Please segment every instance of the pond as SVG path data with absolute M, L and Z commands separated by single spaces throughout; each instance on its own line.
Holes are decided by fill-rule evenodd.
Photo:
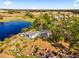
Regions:
M 31 23 L 30 22 L 18 21 L 14 21 L 12 22 L 0 22 L 0 40 L 4 40 L 6 38 L 19 33 L 19 31 L 20 33 L 23 28 L 27 28 L 31 26 Z

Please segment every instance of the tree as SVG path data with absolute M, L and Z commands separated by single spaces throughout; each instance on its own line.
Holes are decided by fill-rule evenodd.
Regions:
M 13 14 L 14 10 L 8 10 L 9 15 L 10 14 Z
M 27 16 L 31 18 L 34 18 L 34 16 L 31 12 L 27 11 L 26 11 L 24 16 Z
M 79 42 L 79 22 L 77 21 L 73 24 L 72 25 L 69 29 L 70 33 L 71 33 L 71 37 L 70 41 L 72 46 L 73 46 L 78 43 L 76 42 Z
M 43 16 L 44 24 L 43 24 L 46 29 L 50 28 L 51 23 L 50 18 L 50 17 L 46 12 Z

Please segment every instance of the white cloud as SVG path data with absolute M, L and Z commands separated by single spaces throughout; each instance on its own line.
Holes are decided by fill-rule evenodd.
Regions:
M 74 7 L 78 7 L 79 5 L 79 4 L 74 4 Z
M 74 0 L 74 3 L 78 3 L 79 1 L 79 0 Z
M 75 7 L 79 7 L 79 0 L 74 0 L 74 2 L 73 6 Z
M 7 6 L 8 6 L 13 4 L 14 3 L 10 0 L 7 0 L 2 3 Z
M 75 0 L 78 1 L 79 1 L 79 0 Z

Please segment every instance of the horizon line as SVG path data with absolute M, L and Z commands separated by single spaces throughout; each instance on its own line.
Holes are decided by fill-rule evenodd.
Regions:
M 22 8 L 0 8 L 0 10 L 7 10 L 7 9 L 11 10 L 9 9 L 14 10 L 79 10 L 79 8 L 50 8 L 52 9 L 46 8 L 38 8 L 40 9 L 36 8 L 32 9 L 34 8 L 24 8 L 26 9 Z

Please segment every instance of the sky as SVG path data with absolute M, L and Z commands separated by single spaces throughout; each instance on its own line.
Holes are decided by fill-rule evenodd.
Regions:
M 0 0 L 0 10 L 1 8 L 8 9 L 79 9 L 79 0 Z

